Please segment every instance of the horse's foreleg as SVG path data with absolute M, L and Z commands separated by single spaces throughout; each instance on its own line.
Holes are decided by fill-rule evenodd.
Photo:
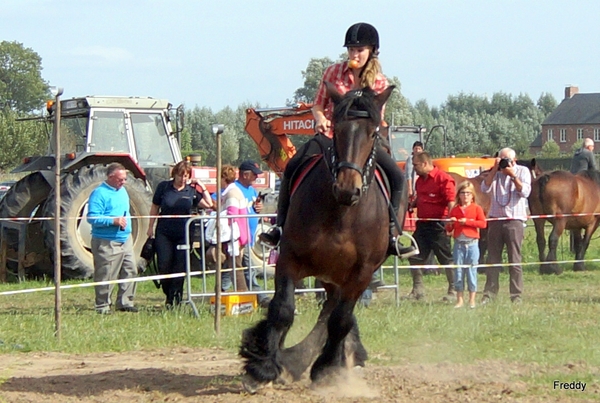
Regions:
M 353 314 L 353 310 L 356 303 L 356 299 L 352 300 L 344 300 L 340 301 L 333 311 L 329 318 L 327 326 L 328 334 L 327 340 L 320 355 L 313 365 L 310 376 L 312 381 L 317 381 L 330 374 L 331 370 L 336 369 L 342 366 L 344 351 L 344 340 L 354 326 L 356 326 L 356 320 Z
M 344 350 L 345 354 L 343 358 L 347 359 L 346 360 L 346 367 L 350 368 L 355 366 L 364 367 L 365 363 L 368 358 L 368 354 L 361 340 L 357 322 L 355 320 L 355 324 L 345 339 Z
M 549 262 L 556 262 L 557 258 L 557 249 L 559 240 L 564 230 L 566 223 L 566 219 L 555 218 L 553 223 L 553 227 L 548 239 L 548 249 L 549 247 L 548 255 L 546 261 Z M 551 263 L 547 265 L 549 272 L 551 273 L 558 274 L 562 273 L 562 269 L 555 263 Z
M 295 306 L 294 295 L 295 288 L 293 279 L 277 272 L 275 283 L 276 292 L 268 308 L 267 318 L 262 320 L 253 327 L 244 331 L 239 354 L 244 360 L 244 369 L 247 375 L 244 380 L 244 386 L 249 392 L 253 392 L 262 385 L 278 379 L 283 370 L 283 365 L 280 359 L 280 352 L 287 332 L 293 323 Z
M 327 324 L 330 316 L 338 302 L 330 292 L 324 302 L 322 309 L 315 325 L 309 334 L 299 343 L 282 351 L 281 358 L 284 367 L 294 381 L 299 380 L 308 367 L 312 364 L 319 353 L 320 353 L 327 338 Z

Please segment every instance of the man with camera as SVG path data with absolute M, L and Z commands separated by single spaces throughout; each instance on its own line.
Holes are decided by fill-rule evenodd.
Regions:
M 516 152 L 510 148 L 503 148 L 499 153 L 494 165 L 481 185 L 481 191 L 491 194 L 491 204 L 488 216 L 488 233 L 495 235 L 488 237 L 488 264 L 502 264 L 502 252 L 506 244 L 509 265 L 510 284 L 509 288 L 511 301 L 520 304 L 523 285 L 521 246 L 523 241 L 525 224 L 527 217 L 527 198 L 531 191 L 531 174 L 529 168 L 516 164 Z M 482 304 L 488 303 L 497 296 L 499 289 L 499 280 L 500 266 L 486 267 L 486 280 Z

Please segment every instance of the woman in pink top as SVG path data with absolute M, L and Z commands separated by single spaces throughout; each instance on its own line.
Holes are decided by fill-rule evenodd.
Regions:
M 229 255 L 223 265 L 223 269 L 235 269 L 236 291 L 248 291 L 242 264 L 243 251 L 241 249 L 249 242 L 248 230 L 248 226 L 246 222 L 246 218 L 240 217 L 238 218 L 232 218 L 227 220 L 230 226 L 230 232 L 233 238 L 235 235 L 234 225 L 239 229 L 239 239 L 233 239 L 229 242 L 223 244 L 223 252 Z M 228 165 L 222 166 L 221 181 L 221 207 L 227 215 L 247 215 L 248 212 L 246 199 L 240 189 L 235 183 L 237 177 L 235 167 Z M 227 291 L 232 285 L 232 278 L 231 271 L 227 270 L 222 273 L 221 278 L 221 285 L 222 291 Z
M 315 121 L 316 136 L 303 145 L 288 163 L 281 182 L 278 203 L 278 213 L 276 223 L 269 232 L 263 233 L 259 236 L 262 242 L 271 246 L 278 245 L 287 214 L 290 194 L 289 179 L 300 165 L 307 158 L 315 154 L 321 154 L 321 149 L 327 149 L 333 136 L 333 102 L 327 91 L 325 83 L 330 82 L 340 94 L 345 94 L 350 91 L 368 87 L 378 94 L 384 91 L 388 86 L 388 81 L 383 74 L 378 57 L 379 53 L 379 36 L 377 30 L 372 25 L 365 23 L 358 23 L 351 26 L 346 33 L 344 46 L 348 49 L 348 60 L 328 67 L 324 73 L 318 89 L 312 110 Z M 381 146 L 377 146 L 376 153 L 376 160 L 385 172 L 390 182 L 391 192 L 391 205 L 397 215 L 404 185 L 404 179 L 401 171 L 388 153 Z M 390 241 L 387 254 L 399 255 L 394 228 L 393 219 L 390 214 Z M 382 107 L 382 121 L 384 110 Z
M 230 165 L 224 165 L 222 168 L 222 190 L 221 194 L 222 200 L 221 206 L 228 215 L 247 215 L 248 212 L 246 199 L 240 189 L 235 183 L 237 177 L 235 168 Z M 240 232 L 239 245 L 241 248 L 247 244 L 249 239 L 248 232 L 248 226 L 245 218 L 242 217 L 238 218 L 234 218 L 230 220 L 232 227 L 234 222 L 237 223 Z

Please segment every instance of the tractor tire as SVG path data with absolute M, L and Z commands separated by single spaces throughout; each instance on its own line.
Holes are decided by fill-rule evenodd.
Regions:
M 48 195 L 51 191 L 52 187 L 40 172 L 35 172 L 23 178 L 14 184 L 8 191 L 5 196 L 0 202 L 0 218 L 31 217 L 34 213 L 38 214 L 42 212 L 39 207 L 46 201 Z
M 61 199 L 60 214 L 63 219 L 60 224 L 60 236 L 62 276 L 66 279 L 84 279 L 92 277 L 94 272 L 93 259 L 91 251 L 91 227 L 86 221 L 88 199 L 93 190 L 106 179 L 107 167 L 103 165 L 90 165 L 68 174 L 61 181 Z M 152 193 L 147 190 L 144 182 L 129 175 L 125 187 L 128 192 L 130 200 L 130 213 L 132 217 L 149 216 L 152 197 Z M 141 260 L 139 256 L 143 245 L 147 237 L 148 218 L 138 219 L 132 218 L 132 235 L 136 259 Z M 54 221 L 45 221 L 43 226 L 46 246 L 50 251 L 54 251 Z M 55 217 L 55 202 L 54 191 L 52 191 L 45 206 L 45 217 Z
M 41 229 L 41 222 L 35 219 L 42 216 L 45 204 L 52 187 L 41 172 L 36 172 L 24 177 L 14 184 L 0 201 L 0 218 L 30 218 L 27 228 L 26 243 L 27 264 L 25 262 L 26 276 L 40 278 L 53 275 L 53 269 L 47 251 L 44 247 L 44 238 Z M 19 242 L 17 233 L 13 231 L 6 231 L 8 248 L 17 252 Z M 7 262 L 12 271 L 16 268 L 16 262 Z

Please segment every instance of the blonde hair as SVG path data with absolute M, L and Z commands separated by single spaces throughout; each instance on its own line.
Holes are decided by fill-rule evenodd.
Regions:
M 361 87 L 366 87 L 373 88 L 378 75 L 383 72 L 378 58 L 379 50 L 372 50 L 370 59 L 365 66 L 361 76 Z
M 222 168 L 221 179 L 228 185 L 236 181 L 236 168 L 231 165 L 223 165 Z
M 456 204 L 460 204 L 460 195 L 459 197 L 460 192 L 465 190 L 471 192 L 473 198 L 472 199 L 472 203 L 476 203 L 476 197 L 475 188 L 473 184 L 469 181 L 464 181 L 457 186 L 455 200 Z

